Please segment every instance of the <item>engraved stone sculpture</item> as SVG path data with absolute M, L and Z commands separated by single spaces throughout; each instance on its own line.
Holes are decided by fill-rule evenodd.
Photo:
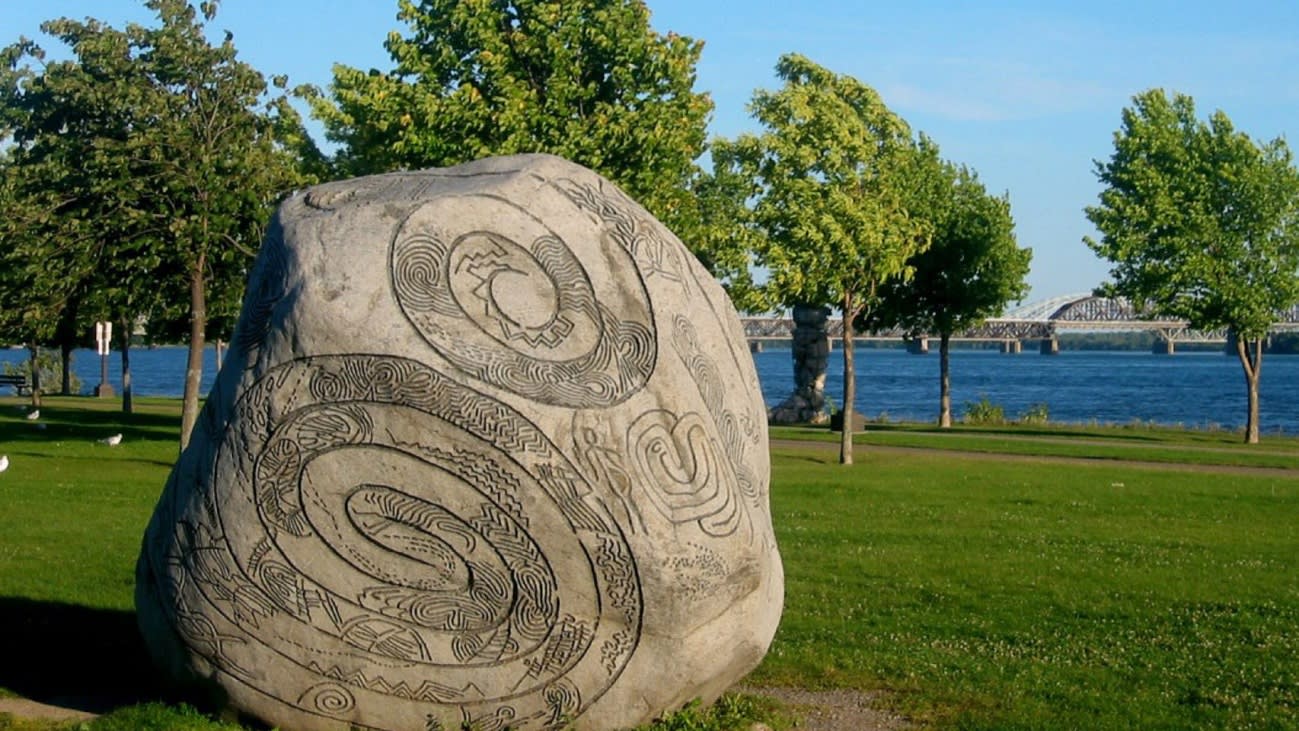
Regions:
M 449 169 L 396 173 L 325 184 L 294 195 L 279 208 L 253 269 L 236 335 L 192 438 L 173 471 L 146 532 L 138 565 L 136 599 L 141 627 L 154 659 L 171 674 L 216 690 L 231 706 L 284 729 L 614 729 L 644 722 L 697 698 L 713 699 L 759 663 L 774 633 L 782 606 L 783 578 L 768 507 L 769 468 L 765 409 L 740 325 L 725 293 L 671 233 L 612 184 L 582 167 L 548 155 L 494 158 Z
M 826 410 L 827 403 L 824 390 L 830 346 L 830 340 L 826 330 L 830 309 L 822 306 L 799 305 L 792 308 L 792 317 L 794 325 L 791 350 L 794 364 L 794 391 L 782 402 L 769 412 L 769 423 L 778 425 L 789 424 L 822 424 L 828 421 Z

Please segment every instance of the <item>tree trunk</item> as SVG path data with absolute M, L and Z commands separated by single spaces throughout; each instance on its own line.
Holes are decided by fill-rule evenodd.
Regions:
M 133 404 L 129 353 L 131 337 L 129 318 L 124 318 L 119 325 L 121 336 L 121 345 L 120 354 L 121 358 L 122 408 L 123 413 L 133 414 Z
M 1256 444 L 1260 442 L 1258 387 L 1263 351 L 1263 337 L 1254 338 L 1236 337 L 1236 348 L 1244 373 L 1248 395 L 1248 412 L 1245 433 L 1245 443 Z
M 842 420 L 840 462 L 843 466 L 853 464 L 853 421 L 855 394 L 855 375 L 852 324 L 855 313 L 851 293 L 845 293 L 842 308 L 843 315 L 842 344 L 844 371 L 844 393 L 842 409 Z
M 41 405 L 41 384 L 39 364 L 38 363 L 40 351 L 39 345 L 34 344 L 29 346 L 31 379 L 31 404 L 32 408 L 39 408 Z
M 188 446 L 192 432 L 198 416 L 199 393 L 202 377 L 206 322 L 206 300 L 204 283 L 205 257 L 201 255 L 191 273 L 190 290 L 191 297 L 190 316 L 190 335 L 182 409 L 180 447 L 182 451 Z
M 73 343 L 67 341 L 60 343 L 61 367 L 61 381 L 60 394 L 64 396 L 68 396 L 72 395 L 71 380 L 73 352 Z
M 950 333 L 942 332 L 940 338 L 940 409 L 939 424 L 940 428 L 950 428 L 952 424 L 951 413 L 950 380 L 950 360 L 949 355 Z

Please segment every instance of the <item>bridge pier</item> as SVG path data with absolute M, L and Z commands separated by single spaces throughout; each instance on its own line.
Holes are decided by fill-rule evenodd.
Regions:
M 1156 336 L 1153 341 L 1152 348 L 1152 354 L 1159 355 L 1175 355 L 1175 342 L 1170 338 Z
M 1043 355 L 1058 355 L 1060 351 L 1058 340 L 1054 334 L 1048 338 L 1042 338 L 1040 346 L 1040 353 Z
M 907 352 L 914 355 L 926 355 L 929 351 L 929 338 L 926 336 L 919 336 L 912 338 L 905 339 Z
M 759 353 L 763 352 L 763 346 L 761 341 L 755 340 L 749 340 L 749 346 L 751 353 Z
M 1004 354 L 1018 354 L 1022 352 L 1022 343 L 1017 339 L 1006 339 L 1001 341 L 1000 348 L 1000 352 Z

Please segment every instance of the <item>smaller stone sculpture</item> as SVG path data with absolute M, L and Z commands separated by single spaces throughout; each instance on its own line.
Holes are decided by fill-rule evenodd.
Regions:
M 795 326 L 793 331 L 792 353 L 794 364 L 795 390 L 779 405 L 771 409 L 768 420 L 773 424 L 822 424 L 827 422 L 826 401 L 824 390 L 830 346 L 830 341 L 827 331 L 827 323 L 830 312 L 827 307 L 796 306 L 791 309 Z

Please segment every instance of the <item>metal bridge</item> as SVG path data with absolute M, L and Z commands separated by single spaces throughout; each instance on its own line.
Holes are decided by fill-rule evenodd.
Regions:
M 1140 311 L 1124 298 L 1107 298 L 1081 293 L 1062 296 L 1021 305 L 1008 311 L 1000 317 L 988 319 L 982 326 L 953 334 L 952 340 L 1001 341 L 1004 350 L 1018 352 L 1023 340 L 1041 340 L 1043 352 L 1057 352 L 1056 335 L 1061 332 L 1148 331 L 1158 334 L 1156 348 L 1162 343 L 1171 354 L 1174 342 L 1227 342 L 1228 334 L 1225 330 L 1209 331 L 1191 330 L 1185 321 L 1159 319 Z M 791 339 L 794 325 L 792 319 L 775 317 L 743 317 L 742 321 L 746 336 L 752 343 Z M 893 329 L 859 334 L 862 338 L 905 339 L 921 352 L 927 349 L 928 334 Z M 1271 332 L 1299 332 L 1299 304 L 1279 314 Z M 833 340 L 842 336 L 842 319 L 828 320 L 828 333 Z

